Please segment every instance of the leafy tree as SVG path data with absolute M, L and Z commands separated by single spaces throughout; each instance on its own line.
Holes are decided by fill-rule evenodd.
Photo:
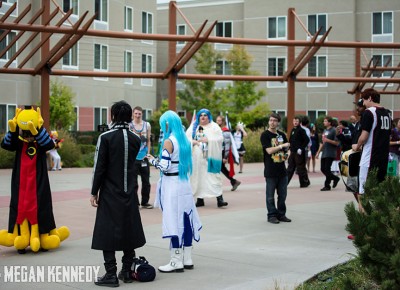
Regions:
M 190 111 L 196 109 L 207 108 L 211 110 L 216 114 L 223 112 L 228 111 L 233 118 L 239 120 L 244 119 L 255 119 L 245 115 L 243 117 L 239 116 L 244 113 L 246 109 L 256 104 L 265 93 L 263 90 L 256 91 L 257 83 L 250 81 L 235 81 L 232 86 L 222 89 L 215 88 L 215 81 L 211 80 L 189 80 L 185 82 L 186 87 L 184 91 L 178 92 L 178 95 L 181 101 L 180 103 L 183 109 Z M 252 75 L 256 73 L 250 70 L 252 59 L 244 47 L 235 45 L 232 50 L 227 53 L 216 52 L 210 44 L 206 44 L 193 56 L 196 62 L 195 69 L 199 74 L 215 74 L 217 61 L 223 59 L 227 60 L 230 65 L 232 74 L 235 75 Z
M 74 103 L 73 103 L 75 96 L 70 87 L 66 86 L 62 82 L 55 80 L 57 81 L 51 81 L 50 88 L 50 127 L 57 130 L 63 129 L 67 130 L 76 120 L 76 115 L 74 111 Z

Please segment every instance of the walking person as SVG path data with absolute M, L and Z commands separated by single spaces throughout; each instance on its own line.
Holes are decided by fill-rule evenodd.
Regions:
M 210 111 L 207 109 L 201 109 L 196 115 L 196 119 L 187 130 L 186 134 L 192 145 L 193 169 L 193 173 L 190 180 L 194 196 L 197 200 L 196 203 L 196 207 L 200 207 L 205 205 L 204 198 L 217 197 L 217 205 L 219 208 L 227 206 L 229 204 L 224 201 L 222 194 L 222 177 L 221 179 L 222 147 L 223 137 L 221 128 L 213 120 Z M 204 136 L 199 140 L 195 140 L 195 137 L 198 133 L 200 126 L 203 130 Z M 207 156 L 204 156 L 200 146 L 203 143 L 207 143 Z
M 286 203 L 288 179 L 285 164 L 288 154 L 288 150 L 290 146 L 285 134 L 277 129 L 281 119 L 278 114 L 273 113 L 269 116 L 268 129 L 261 134 L 260 141 L 263 149 L 264 163 L 264 175 L 266 182 L 266 203 L 268 214 L 268 222 L 274 224 L 278 224 L 281 222 L 291 222 L 291 219 L 286 217 Z M 277 193 L 277 201 L 275 206 L 275 190 Z
M 129 123 L 132 117 L 132 110 L 130 105 L 124 101 L 119 101 L 111 107 L 112 126 L 109 131 L 102 133 L 98 139 L 95 155 L 92 186 L 90 202 L 92 206 L 97 208 L 96 217 L 92 241 L 92 249 L 103 251 L 106 274 L 98 279 L 95 284 L 99 286 L 118 287 L 119 283 L 118 278 L 125 283 L 133 282 L 131 268 L 135 254 L 135 249 L 141 247 L 146 243 L 138 206 L 137 196 L 135 192 L 135 183 L 133 179 L 135 162 L 140 146 L 140 138 L 129 130 Z M 115 251 L 123 251 L 122 268 L 117 278 L 117 267 Z
M 295 171 L 296 171 L 299 177 L 300 187 L 303 188 L 310 186 L 310 181 L 308 177 L 306 166 L 306 150 L 308 146 L 310 141 L 305 130 L 301 127 L 300 118 L 299 116 L 295 116 L 293 120 L 293 127 L 291 131 L 289 139 L 290 145 L 290 155 L 288 161 L 288 166 L 287 170 L 288 176 L 288 185 L 292 178 Z
M 234 162 L 232 153 L 231 148 L 232 139 L 231 138 L 231 133 L 229 129 L 227 128 L 225 118 L 220 115 L 216 117 L 216 122 L 220 127 L 223 133 L 222 159 L 221 170 L 225 177 L 230 180 L 231 186 L 232 186 L 231 191 L 235 191 L 241 183 L 240 181 L 236 180 L 233 176 L 235 175 L 234 168 Z M 230 169 L 228 170 L 225 166 L 228 162 Z
M 335 188 L 340 180 L 340 178 L 332 173 L 331 168 L 333 162 L 336 158 L 337 152 L 337 147 L 339 144 L 336 137 L 336 129 L 332 125 L 333 120 L 330 116 L 326 116 L 323 122 L 325 129 L 322 135 L 322 142 L 318 151 L 315 158 L 319 158 L 319 153 L 322 152 L 321 159 L 321 166 L 320 164 L 321 171 L 325 176 L 324 186 L 320 191 L 331 191 L 331 182 L 333 181 L 332 187 Z
M 174 272 L 181 272 L 185 269 L 194 269 L 191 253 L 193 240 L 200 241 L 199 232 L 202 226 L 197 211 L 194 201 L 189 179 L 192 169 L 191 145 L 183 129 L 180 117 L 174 111 L 167 111 L 160 117 L 160 126 L 164 134 L 162 149 L 159 159 L 155 159 L 152 155 L 147 155 L 149 162 L 161 171 L 161 177 L 157 185 L 155 206 L 162 210 L 163 226 L 163 238 L 170 238 L 171 258 L 170 262 L 166 265 L 158 267 L 159 271 L 167 273 Z
M 307 163 L 307 167 L 310 172 L 310 161 L 312 164 L 312 171 L 313 173 L 317 172 L 315 170 L 316 159 L 315 161 L 317 150 L 318 152 L 320 142 L 319 140 L 319 136 L 315 125 L 313 124 L 311 124 L 310 135 L 311 144 L 310 151 L 311 155 L 309 159 L 308 157 Z
M 244 138 L 247 137 L 247 133 L 244 128 L 244 124 L 242 123 L 238 123 L 236 127 L 236 129 L 233 135 L 235 142 L 236 147 L 238 151 L 239 157 L 239 173 L 243 173 L 244 156 L 246 152 L 246 150 L 243 141 Z
M 138 180 L 138 176 L 140 176 L 142 184 L 141 193 L 141 199 L 140 203 L 142 208 L 151 209 L 154 207 L 149 203 L 151 187 L 150 180 L 150 170 L 148 162 L 145 156 L 150 153 L 151 145 L 151 128 L 150 124 L 142 119 L 143 115 L 143 110 L 140 106 L 136 106 L 133 110 L 133 119 L 130 124 L 130 128 L 134 133 L 138 135 L 141 141 L 140 151 L 137 156 L 135 163 L 135 173 L 133 177 L 135 184 L 135 192 L 137 196 L 138 194 L 139 185 Z

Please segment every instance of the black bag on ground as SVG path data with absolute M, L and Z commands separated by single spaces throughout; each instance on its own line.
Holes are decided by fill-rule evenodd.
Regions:
M 150 265 L 144 256 L 139 256 L 139 258 L 134 258 L 134 259 L 131 270 L 132 270 L 132 275 L 135 281 L 136 280 L 142 282 L 149 282 L 154 280 L 156 276 L 156 272 L 154 267 Z

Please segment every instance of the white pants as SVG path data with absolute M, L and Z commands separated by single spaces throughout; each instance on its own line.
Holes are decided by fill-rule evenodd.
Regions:
M 364 194 L 364 185 L 366 181 L 368 175 L 369 167 L 364 166 L 360 166 L 359 175 L 359 194 Z
M 49 151 L 49 153 L 53 161 L 53 166 L 52 170 L 61 169 L 61 158 L 57 151 L 57 149 L 53 149 Z

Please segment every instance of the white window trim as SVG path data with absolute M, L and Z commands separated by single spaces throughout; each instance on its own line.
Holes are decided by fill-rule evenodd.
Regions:
M 130 53 L 131 59 L 131 68 L 130 72 L 132 72 L 133 68 L 133 51 L 129 50 L 125 50 L 124 53 L 124 70 L 126 73 L 125 67 L 126 69 L 126 65 L 125 61 L 128 53 Z M 124 84 L 129 84 L 129 85 L 133 84 L 133 78 L 125 78 L 124 80 Z
M 134 11 L 133 7 L 129 6 L 124 6 L 124 18 L 125 18 L 126 13 L 127 15 L 127 10 L 130 10 L 131 12 L 132 20 L 132 24 L 131 22 L 132 29 L 130 29 L 126 28 L 128 23 L 127 24 L 127 19 L 124 19 L 124 26 L 124 31 L 131 32 L 133 32 L 134 26 Z
M 308 88 L 323 87 L 328 87 L 328 83 L 326 82 L 307 82 L 307 86 Z M 322 76 L 324 77 L 328 77 L 328 55 L 315 55 L 315 56 L 317 59 L 316 66 L 317 64 L 316 73 L 317 73 L 316 77 L 320 77 L 318 74 L 318 58 L 321 57 L 325 57 L 326 59 L 326 76 Z M 308 69 L 309 71 L 309 64 L 307 64 L 307 76 L 309 76 Z
M 318 15 L 325 15 L 326 17 L 325 29 L 327 32 L 328 28 L 328 25 L 329 21 L 328 16 L 330 16 L 326 13 L 317 13 L 313 14 L 308 14 L 307 17 L 307 31 L 309 27 L 308 24 L 308 16 L 313 15 L 315 15 L 318 21 Z M 309 40 L 313 37 L 307 34 L 306 37 L 307 40 Z M 317 24 L 316 31 L 317 32 L 320 26 L 318 22 Z M 322 36 L 323 35 L 318 35 L 317 38 L 318 41 Z M 327 38 L 324 40 L 328 40 L 328 36 Z
M 100 47 L 100 48 L 104 46 L 107 47 L 107 69 L 98 69 L 93 67 L 94 72 L 95 71 L 104 72 L 108 72 L 109 70 L 109 46 L 104 44 L 96 43 L 94 43 L 94 47 L 96 44 L 101 46 Z M 93 77 L 94 80 L 103 81 L 108 81 L 108 77 Z M 95 58 L 95 54 L 93 50 L 93 65 L 94 67 Z M 100 59 L 102 58 L 100 54 Z M 100 51 L 101 53 L 101 48 Z M 101 63 L 100 64 L 101 66 Z
M 215 49 L 218 50 L 228 50 L 232 49 L 233 45 L 234 44 L 224 43 L 215 43 L 214 46 Z M 223 24 L 227 23 L 231 23 L 231 37 L 226 37 L 225 34 L 225 26 L 223 31 L 224 36 L 221 37 L 228 38 L 233 38 L 234 34 L 234 28 L 233 23 L 235 23 L 231 20 L 227 20 L 225 21 L 220 21 L 216 24 L 220 23 L 224 23 Z M 217 36 L 217 32 L 215 28 L 215 36 Z
M 5 65 L 10 59 L 9 53 L 10 51 L 8 50 L 5 55 L 7 57 L 4 59 L 0 59 L 0 65 Z M 11 63 L 10 67 L 15 68 L 18 66 L 18 57 Z M 10 36 L 8 33 L 7 36 L 5 38 L 6 42 L 6 46 L 8 46 L 10 42 Z M 17 37 L 18 34 L 17 31 L 13 30 L 9 32 L 15 33 L 15 37 Z M 15 50 L 17 53 L 18 49 L 18 40 L 15 44 L 16 48 Z
M 268 17 L 267 20 L 267 39 L 282 40 L 286 40 L 287 38 L 287 17 L 285 16 L 275 16 L 273 17 Z M 279 37 L 277 36 L 279 29 L 277 24 L 276 34 L 276 37 L 269 37 L 269 19 L 272 19 L 270 18 L 275 18 L 277 23 L 279 18 L 284 18 L 285 20 L 285 36 L 283 37 Z
M 390 56 L 391 58 L 391 64 L 388 65 L 391 67 L 393 66 L 394 55 L 392 54 L 373 54 L 373 56 L 380 56 L 381 58 L 381 66 L 383 66 L 385 64 L 383 58 L 385 56 Z M 378 78 L 383 78 L 387 79 L 392 77 L 390 76 L 384 76 L 382 71 L 382 75 L 380 76 L 373 76 L 373 74 L 371 74 L 371 77 L 373 78 L 380 79 Z M 385 83 L 375 83 L 375 87 L 383 87 L 387 84 Z M 394 84 L 389 82 L 388 87 L 393 87 Z M 391 72 L 390 70 L 389 72 Z
M 152 15 L 152 20 L 151 18 L 152 24 L 151 24 L 153 31 L 150 33 L 148 31 L 148 27 L 146 27 L 146 34 L 152 34 L 154 33 L 154 14 L 150 12 L 146 11 L 143 10 L 141 16 L 142 14 L 142 19 L 143 17 L 143 13 L 146 13 L 146 17 L 148 17 L 148 15 Z M 149 44 L 151 45 L 153 44 L 153 40 L 141 40 L 141 42 L 145 44 Z M 143 32 L 143 26 L 140 28 L 142 29 L 141 32 Z M 143 25 L 143 19 L 140 20 L 142 20 L 142 24 L 140 25 Z M 148 24 L 148 20 L 147 18 L 147 22 Z
M 94 22 L 94 29 L 103 30 L 109 30 L 109 21 L 110 17 L 109 4 L 110 6 L 109 0 L 107 0 L 107 21 L 105 21 L 101 19 L 95 19 Z M 102 13 L 100 11 L 100 16 L 98 17 L 101 17 Z M 93 5 L 95 5 L 95 2 L 93 2 Z
M 62 64 L 62 70 L 79 70 L 79 42 L 78 42 L 75 44 L 77 48 L 77 63 L 76 67 L 75 65 L 66 65 Z M 72 46 L 68 51 L 67 53 L 70 53 L 72 48 Z M 62 57 L 62 61 L 63 63 L 63 59 Z M 70 58 L 71 60 L 71 55 Z
M 93 114 L 93 127 L 96 132 L 97 130 L 98 129 L 94 126 L 96 126 L 95 121 L 95 111 L 96 109 L 100 109 L 100 124 L 98 125 L 108 124 L 108 116 L 109 112 L 108 111 L 108 107 L 103 107 L 99 106 L 101 107 L 94 107 Z M 102 113 L 103 109 L 106 109 L 106 121 L 102 120 Z
M 149 87 L 153 86 L 153 79 L 149 78 L 142 78 L 141 81 L 141 86 L 144 86 Z M 149 72 L 147 70 L 147 61 L 146 64 L 146 72 L 144 73 L 150 73 L 153 72 L 154 66 L 154 56 L 152 54 L 148 54 L 142 53 L 141 56 L 141 58 L 144 54 L 146 57 L 146 62 L 148 56 L 151 56 L 151 71 Z M 142 67 L 141 68 L 142 70 Z
M 267 81 L 267 88 L 286 88 L 287 86 L 287 82 L 281 82 L 271 81 Z M 269 71 L 268 60 L 271 58 L 275 58 L 276 62 L 279 59 L 284 59 L 285 61 L 285 66 L 283 71 L 284 73 L 287 69 L 287 57 L 285 56 L 276 56 L 272 57 L 267 57 L 266 70 L 267 70 L 266 75 L 269 76 Z M 275 75 L 278 76 L 280 75 Z

